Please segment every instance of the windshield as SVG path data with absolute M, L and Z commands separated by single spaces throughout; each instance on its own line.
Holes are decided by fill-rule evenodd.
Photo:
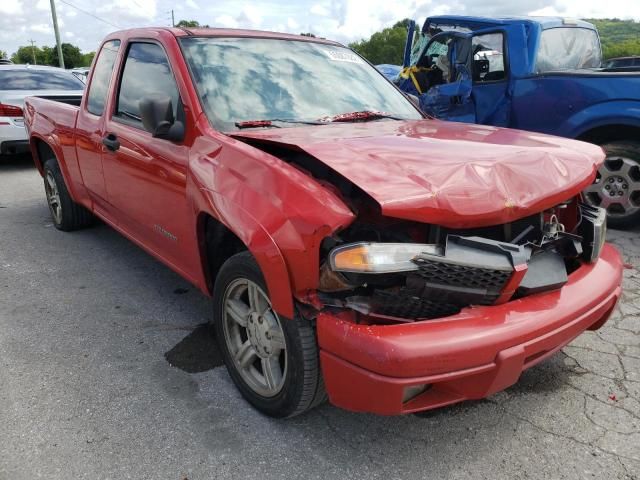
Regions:
M 601 67 L 601 52 L 599 39 L 596 31 L 582 28 L 563 27 L 549 29 L 542 32 L 536 63 L 536 72 L 540 73 L 556 71 L 597 68 Z
M 71 73 L 52 70 L 4 69 L 0 71 L 0 90 L 83 90 L 84 84 Z
M 395 117 L 418 119 L 422 117 L 409 101 L 375 69 L 347 48 L 311 42 L 270 39 L 236 38 L 204 38 L 190 37 L 181 40 L 183 50 L 206 113 L 215 128 L 224 131 L 237 129 L 235 124 L 249 121 L 278 119 L 312 121 L 345 113 L 366 111 L 385 112 Z

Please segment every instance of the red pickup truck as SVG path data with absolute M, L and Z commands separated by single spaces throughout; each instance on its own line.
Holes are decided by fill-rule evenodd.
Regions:
M 269 415 L 281 417 L 302 413 L 328 398 L 333 404 L 350 410 L 392 414 L 418 411 L 486 396 L 516 383 L 522 371 L 550 356 L 586 329 L 596 330 L 607 320 L 620 294 L 622 264 L 618 252 L 605 242 L 605 211 L 581 203 L 580 192 L 591 183 L 605 155 L 598 146 L 534 133 L 426 119 L 412 103 L 365 60 L 336 42 L 308 37 L 240 30 L 147 28 L 112 33 L 99 48 L 83 97 L 61 101 L 32 97 L 26 100 L 25 120 L 55 226 L 63 232 L 88 226 L 96 216 L 161 260 L 213 299 L 212 323 L 231 378 L 249 403 Z

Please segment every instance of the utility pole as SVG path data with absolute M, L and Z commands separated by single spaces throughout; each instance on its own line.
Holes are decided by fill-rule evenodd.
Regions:
M 55 0 L 50 0 L 51 10 L 52 16 L 55 35 L 59 60 L 59 64 L 60 68 L 65 68 L 60 38 L 58 26 L 55 5 Z
M 35 52 L 35 48 L 34 43 L 35 43 L 33 39 L 31 39 L 30 42 L 32 47 L 33 63 L 35 65 L 37 65 L 36 57 Z
M 174 10 L 172 8 L 171 12 L 172 26 L 173 27 L 175 27 Z

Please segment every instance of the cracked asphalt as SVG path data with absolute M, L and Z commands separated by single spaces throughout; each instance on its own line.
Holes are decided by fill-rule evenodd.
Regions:
M 293 479 L 381 479 L 446 478 L 640 479 L 640 231 L 609 231 L 609 239 L 619 247 L 631 268 L 625 271 L 623 300 L 609 323 L 596 333 L 585 333 L 549 360 L 525 372 L 517 385 L 484 401 L 466 403 L 426 414 L 387 418 L 346 412 L 328 405 L 291 420 L 273 420 L 256 413 L 237 393 L 202 327 L 209 315 L 208 300 L 182 279 L 105 225 L 69 234 L 58 232 L 51 224 L 40 178 L 29 160 L 0 160 L 0 479 L 204 479 L 227 478 Z

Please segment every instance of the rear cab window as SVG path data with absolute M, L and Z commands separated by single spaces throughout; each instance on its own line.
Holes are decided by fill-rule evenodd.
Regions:
M 172 103 L 174 118 L 178 117 L 178 106 L 180 99 L 177 85 L 169 64 L 168 59 L 162 47 L 158 44 L 139 41 L 131 43 L 128 50 L 121 76 L 116 109 L 114 119 L 118 120 L 136 127 L 142 128 L 139 103 L 142 98 L 158 94 L 170 96 Z
M 597 32 L 590 29 L 575 27 L 557 27 L 542 31 L 536 62 L 536 73 L 599 68 L 602 62 L 600 43 Z
M 95 64 L 93 75 L 89 89 L 87 99 L 87 110 L 91 113 L 98 116 L 103 114 L 113 69 L 120 45 L 120 40 L 112 40 L 104 43 L 97 60 Z

